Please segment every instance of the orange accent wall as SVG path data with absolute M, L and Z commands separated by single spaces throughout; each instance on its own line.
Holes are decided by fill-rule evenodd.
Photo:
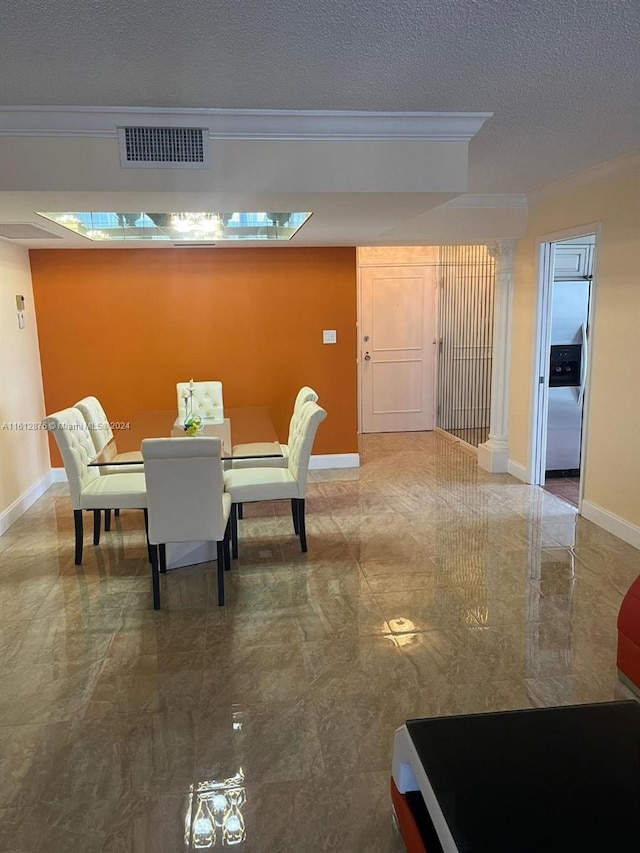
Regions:
M 47 413 L 75 404 L 77 400 L 92 393 L 100 399 L 110 420 L 122 421 L 138 411 L 176 408 L 176 381 L 222 379 L 225 406 L 267 405 L 281 441 L 286 439 L 293 400 L 302 384 L 314 386 L 329 415 L 317 433 L 314 454 L 357 452 L 356 375 L 356 257 L 354 248 L 270 248 L 256 249 L 31 250 L 30 256 Z M 337 329 L 337 345 L 322 344 L 322 329 Z M 56 448 L 52 446 L 52 465 L 62 465 Z

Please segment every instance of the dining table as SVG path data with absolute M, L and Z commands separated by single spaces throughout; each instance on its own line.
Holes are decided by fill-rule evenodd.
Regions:
M 195 436 L 220 437 L 223 465 L 230 466 L 234 460 L 252 458 L 282 458 L 283 454 L 276 431 L 266 407 L 232 407 L 224 409 L 224 417 L 203 419 Z M 140 447 L 143 439 L 150 438 L 187 437 L 184 425 L 175 410 L 137 411 L 129 420 L 110 422 L 113 437 L 97 455 L 87 463 L 89 467 L 102 469 L 103 473 L 112 473 L 116 467 L 144 463 Z M 180 543 L 166 543 L 166 568 L 168 570 L 216 560 L 215 542 L 184 542 Z M 245 446 L 245 452 L 236 450 L 241 445 Z
M 203 419 L 196 435 L 222 438 L 222 460 L 231 461 L 235 459 L 281 457 L 283 453 L 267 407 L 237 407 L 224 409 L 224 417 Z M 141 442 L 147 438 L 174 437 L 185 437 L 187 433 L 175 410 L 137 411 L 127 420 L 110 422 L 113 437 L 97 455 L 88 463 L 89 467 L 100 468 L 131 464 L 142 463 Z M 250 453 L 234 453 L 234 447 L 252 445 Z

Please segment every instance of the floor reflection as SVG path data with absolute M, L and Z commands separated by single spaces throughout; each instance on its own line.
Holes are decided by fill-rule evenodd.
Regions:
M 191 786 L 189 803 L 185 817 L 185 846 L 188 851 L 227 847 L 234 847 L 246 840 L 245 824 L 242 812 L 242 808 L 246 802 L 246 796 L 243 771 L 241 767 L 236 774 L 221 781 L 211 780 L 203 781 Z

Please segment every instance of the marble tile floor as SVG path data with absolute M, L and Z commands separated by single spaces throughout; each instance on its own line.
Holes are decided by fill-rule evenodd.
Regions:
M 579 477 L 562 477 L 558 478 L 548 478 L 544 486 L 545 490 L 561 498 L 577 507 L 579 502 L 579 493 L 580 481 Z
M 640 552 L 576 515 L 575 507 L 543 490 L 479 470 L 472 455 L 432 433 L 364 436 L 359 471 L 312 472 L 308 501 L 308 554 L 301 554 L 285 503 L 247 505 L 240 529 L 240 558 L 227 576 L 227 607 L 217 607 L 212 564 L 176 570 L 162 578 L 163 610 L 153 613 L 141 513 L 123 512 L 97 549 L 86 539 L 83 566 L 73 564 L 72 514 L 64 485 L 54 486 L 0 538 L 0 849 L 12 853 L 173 853 L 227 847 L 264 853 L 399 853 L 404 848 L 392 825 L 388 790 L 393 732 L 406 718 L 608 700 L 632 696 L 615 678 L 616 616 L 623 593 L 640 570 Z

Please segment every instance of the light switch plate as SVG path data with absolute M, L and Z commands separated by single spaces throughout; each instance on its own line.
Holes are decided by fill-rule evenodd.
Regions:
M 323 344 L 333 344 L 337 343 L 337 339 L 336 330 L 323 330 Z

